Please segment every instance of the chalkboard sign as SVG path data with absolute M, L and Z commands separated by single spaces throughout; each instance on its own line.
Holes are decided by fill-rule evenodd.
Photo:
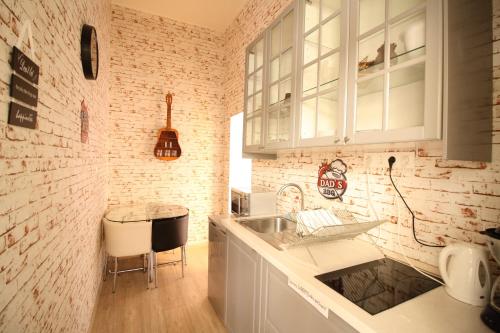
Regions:
M 18 76 L 14 74 L 12 74 L 10 89 L 10 96 L 18 100 L 34 107 L 38 106 L 37 105 L 38 95 L 38 89 L 27 82 Z
M 35 64 L 32 60 L 16 47 L 14 45 L 12 56 L 12 69 L 21 76 L 32 83 L 38 84 L 39 78 L 39 66 Z
M 9 124 L 28 128 L 32 129 L 36 128 L 37 112 L 30 109 L 22 106 L 14 102 L 11 102 L 10 105 L 8 122 Z

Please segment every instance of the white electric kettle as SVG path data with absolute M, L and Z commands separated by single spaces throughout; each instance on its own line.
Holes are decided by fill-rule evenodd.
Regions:
M 455 243 L 444 248 L 441 252 L 439 258 L 439 269 L 442 277 L 446 285 L 445 288 L 448 294 L 458 300 L 473 305 L 480 306 L 484 306 L 489 302 L 490 290 L 490 273 L 488 265 L 488 250 L 484 247 L 475 244 Z

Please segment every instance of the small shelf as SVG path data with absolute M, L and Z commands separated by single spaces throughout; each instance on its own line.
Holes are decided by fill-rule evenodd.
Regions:
M 323 83 L 319 85 L 321 94 L 322 93 L 328 91 L 326 88 L 323 92 L 323 90 L 321 90 L 321 86 L 322 87 L 326 86 L 332 83 L 338 82 L 339 79 L 337 78 L 332 80 L 331 80 L 327 82 Z M 316 94 L 313 91 L 317 89 L 319 87 L 314 87 L 303 91 L 303 93 L 307 93 L 311 92 L 313 93 L 311 94 L 307 94 L 309 95 L 305 96 L 302 98 L 304 100 L 309 98 L 306 97 L 312 96 L 312 94 Z M 332 86 L 331 88 L 327 88 L 329 89 L 333 88 Z

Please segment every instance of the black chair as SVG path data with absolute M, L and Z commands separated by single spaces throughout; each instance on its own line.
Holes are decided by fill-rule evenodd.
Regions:
M 189 213 L 188 215 L 172 218 L 153 220 L 152 227 L 152 249 L 154 252 L 155 285 L 157 288 L 157 270 L 158 266 L 178 263 L 181 262 L 182 270 L 182 277 L 184 277 L 184 268 L 186 256 L 185 247 L 188 236 L 188 227 Z M 181 259 L 158 264 L 157 259 L 157 253 L 172 250 L 181 246 Z

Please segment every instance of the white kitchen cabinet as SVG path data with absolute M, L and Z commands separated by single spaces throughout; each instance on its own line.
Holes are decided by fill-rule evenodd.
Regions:
M 350 333 L 358 332 L 341 318 L 329 310 L 328 319 L 322 315 L 309 303 L 292 289 L 288 285 L 288 278 L 276 268 L 270 264 L 264 261 L 263 265 L 262 274 L 263 287 L 262 290 L 260 324 L 261 322 L 261 332 L 292 333 L 312 332 L 319 333 L 337 332 Z
M 288 278 L 276 268 L 264 260 L 261 256 L 233 234 L 228 233 L 227 242 L 227 269 L 226 312 L 226 327 L 230 333 L 263 332 L 280 332 L 284 333 L 303 332 L 357 332 L 353 328 L 337 315 L 330 311 L 327 318 L 322 315 L 310 304 L 288 285 Z
M 348 10 L 349 2 L 345 0 L 313 0 L 309 1 L 301 0 L 299 4 L 300 19 L 298 21 L 300 45 L 297 87 L 298 95 L 296 101 L 297 107 L 296 146 L 321 146 L 337 144 L 344 137 L 346 108 L 347 57 L 348 23 Z
M 281 148 L 288 148 L 292 146 L 295 106 L 294 102 L 296 63 L 296 41 L 297 29 L 294 3 L 285 10 L 247 49 L 246 55 L 245 96 L 244 152 L 265 154 Z
M 240 240 L 230 233 L 227 239 L 228 243 L 227 254 L 227 267 L 226 325 L 229 332 L 234 333 L 254 333 L 258 332 L 260 288 L 260 275 L 261 259 L 260 255 Z
M 392 0 L 360 0 L 351 2 L 350 15 L 349 69 L 347 127 L 346 143 L 365 143 L 407 141 L 430 139 L 437 139 L 441 138 L 442 70 L 442 1 L 410 0 L 406 1 Z
M 266 58 L 267 69 L 266 82 L 267 93 L 265 97 L 266 107 L 266 125 L 264 133 L 265 143 L 264 142 L 265 149 L 271 149 L 286 148 L 290 147 L 292 143 L 293 117 L 295 106 L 293 102 L 295 93 L 296 54 L 295 41 L 296 40 L 295 7 L 293 6 L 285 10 L 275 21 L 266 32 L 268 43 Z
M 244 152 L 272 153 L 283 148 L 325 146 L 437 139 L 441 138 L 442 114 L 443 4 L 441 0 L 295 0 L 247 50 L 247 69 L 246 74 Z
M 246 57 L 245 93 L 244 131 L 243 144 L 245 152 L 257 152 L 262 149 L 263 139 L 263 134 L 262 130 L 264 122 L 263 101 L 264 61 L 265 41 L 263 35 L 257 39 L 248 47 Z

